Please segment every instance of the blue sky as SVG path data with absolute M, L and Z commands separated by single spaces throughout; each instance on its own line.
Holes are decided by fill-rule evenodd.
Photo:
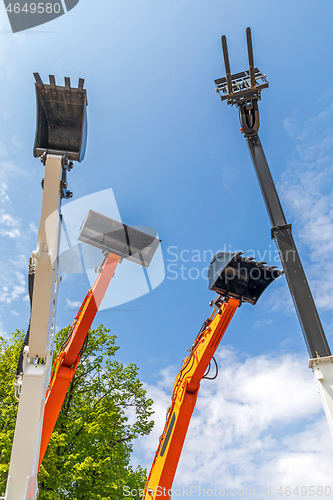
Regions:
M 0 329 L 5 336 L 16 328 L 27 329 L 29 311 L 26 284 L 27 263 L 35 244 L 41 204 L 43 165 L 32 156 L 35 127 L 35 101 L 33 72 L 39 72 L 44 82 L 54 73 L 59 84 L 69 75 L 75 85 L 79 77 L 85 78 L 88 97 L 88 141 L 86 158 L 71 171 L 68 184 L 77 199 L 111 188 L 122 219 L 125 224 L 154 227 L 161 238 L 166 274 L 162 284 L 146 295 L 122 305 L 100 311 L 94 324 L 104 323 L 118 338 L 120 361 L 138 364 L 141 378 L 156 402 L 156 425 L 153 434 L 136 445 L 133 461 L 149 468 L 162 429 L 174 379 L 187 350 L 210 311 L 208 303 L 213 297 L 204 278 L 193 279 L 209 265 L 209 256 L 224 248 L 254 252 L 257 258 L 275 264 L 276 252 L 267 215 L 245 142 L 240 133 L 237 111 L 221 102 L 214 88 L 214 79 L 224 75 L 220 36 L 227 35 L 232 73 L 247 68 L 245 28 L 252 27 L 255 63 L 267 76 L 270 87 L 263 92 L 260 108 L 261 124 L 260 135 L 289 223 L 293 223 L 293 230 L 330 345 L 332 324 L 333 148 L 331 115 L 333 105 L 331 23 L 333 8 L 328 1 L 275 1 L 241 2 L 236 5 L 222 0 L 116 0 L 82 1 L 69 13 L 45 25 L 13 35 L 3 6 L 0 10 L 0 198 L 1 268 Z M 332 443 L 311 371 L 307 367 L 307 352 L 283 276 L 266 291 L 256 306 L 242 305 L 222 341 L 218 355 L 220 370 L 218 381 L 203 383 L 174 485 L 227 488 L 263 488 L 283 486 L 331 485 Z M 89 285 L 88 277 L 82 274 L 65 275 L 59 293 L 57 316 L 58 329 L 71 323 Z

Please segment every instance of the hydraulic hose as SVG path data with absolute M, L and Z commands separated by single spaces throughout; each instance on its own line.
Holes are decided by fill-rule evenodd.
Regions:
M 23 355 L 24 349 L 29 343 L 30 328 L 31 316 L 32 305 L 33 295 L 33 291 L 35 272 L 35 260 L 31 257 L 29 261 L 28 285 L 28 289 L 30 305 L 30 312 L 29 325 L 23 342 L 19 356 L 18 361 L 16 372 L 16 379 L 22 375 L 23 369 Z

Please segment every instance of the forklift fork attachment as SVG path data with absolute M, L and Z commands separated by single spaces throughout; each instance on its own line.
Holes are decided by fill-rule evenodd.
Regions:
M 161 240 L 115 220 L 102 215 L 90 209 L 81 227 L 79 238 L 80 241 L 87 243 L 104 251 L 113 253 L 148 268 Z
M 250 79 L 251 89 L 254 89 L 256 85 L 255 73 L 254 66 L 254 62 L 253 51 L 252 42 L 251 29 L 248 27 L 246 30 L 247 43 L 248 53 L 249 67 Z
M 262 74 L 259 69 L 254 67 L 254 63 L 251 33 L 251 29 L 247 28 L 246 32 L 249 64 L 249 70 L 231 75 L 226 37 L 222 35 L 222 46 L 226 73 L 226 77 L 215 80 L 216 90 L 220 95 L 222 100 L 227 100 L 227 104 L 234 104 L 238 105 L 246 102 L 254 98 L 260 99 L 261 90 L 268 87 L 268 83 L 266 79 L 266 75 Z
M 230 68 L 229 58 L 228 53 L 226 37 L 224 34 L 221 39 L 222 41 L 222 45 L 224 61 L 226 73 L 226 79 L 228 91 L 228 95 L 233 93 L 232 80 Z
M 38 73 L 34 73 L 36 94 L 37 112 L 36 131 L 34 147 L 33 151 L 34 157 L 39 157 L 46 153 L 57 155 L 66 155 L 69 160 L 76 161 L 82 161 L 85 155 L 87 132 L 87 116 L 86 112 L 87 102 L 86 91 L 83 87 L 84 83 L 83 79 L 79 78 L 78 88 L 71 87 L 69 78 L 65 76 L 65 86 L 56 86 L 54 74 L 49 76 L 50 84 L 44 84 L 41 79 Z
M 242 252 L 233 253 L 227 252 L 220 252 L 212 260 L 208 269 L 209 289 L 214 291 L 224 296 L 237 298 L 244 302 L 248 302 L 254 305 L 267 287 L 272 282 L 284 272 L 273 266 L 266 266 L 264 262 L 257 262 L 251 257 L 247 258 L 241 256 Z

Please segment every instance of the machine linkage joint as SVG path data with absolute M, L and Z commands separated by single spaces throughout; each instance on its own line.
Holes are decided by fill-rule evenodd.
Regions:
M 281 225 L 275 226 L 271 228 L 271 239 L 275 239 L 275 235 L 281 230 L 286 229 L 292 230 L 292 225 L 290 224 L 284 224 L 286 225 Z

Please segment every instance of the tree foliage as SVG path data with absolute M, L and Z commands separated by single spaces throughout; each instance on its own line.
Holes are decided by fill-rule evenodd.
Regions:
M 102 326 L 89 332 L 89 339 L 78 368 L 70 386 L 38 476 L 40 491 L 39 500 L 83 500 L 92 498 L 100 500 L 109 499 L 117 500 L 123 499 L 123 487 L 127 486 L 138 490 L 143 488 L 147 472 L 140 467 L 133 470 L 129 463 L 134 439 L 149 433 L 154 423 L 150 420 L 152 401 L 146 398 L 146 394 L 137 376 L 138 370 L 134 363 L 126 367 L 114 359 L 118 347 L 115 346 L 115 336 Z M 23 335 L 17 331 L 13 336 L 12 343 L 0 337 L 0 395 L 1 401 L 0 424 L 0 490 L 4 490 L 7 476 L 17 408 L 17 403 L 13 395 L 13 381 L 17 358 Z M 59 332 L 56 343 L 57 351 L 68 335 L 69 326 Z

